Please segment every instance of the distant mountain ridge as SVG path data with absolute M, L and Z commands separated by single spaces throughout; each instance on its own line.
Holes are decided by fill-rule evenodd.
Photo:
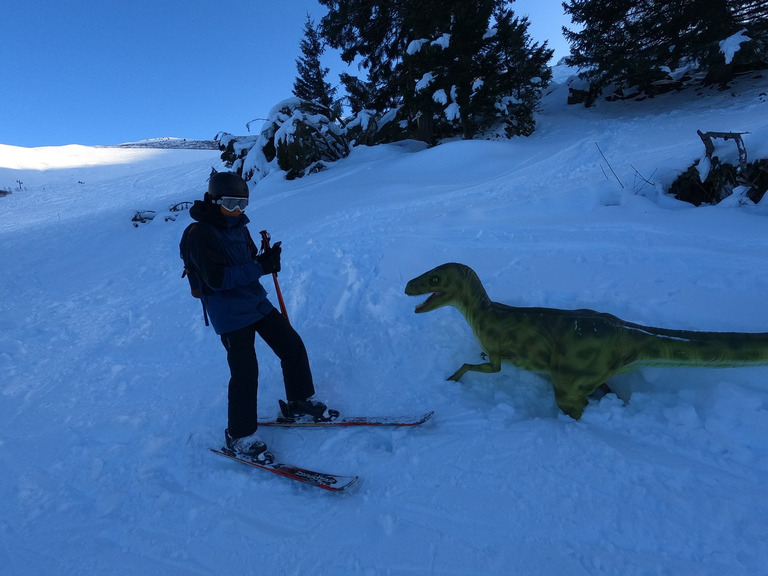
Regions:
M 198 140 L 182 138 L 166 137 L 160 137 L 133 142 L 125 143 L 109 147 L 132 148 L 147 148 L 170 149 L 190 149 L 213 150 L 218 150 L 218 144 L 213 140 Z

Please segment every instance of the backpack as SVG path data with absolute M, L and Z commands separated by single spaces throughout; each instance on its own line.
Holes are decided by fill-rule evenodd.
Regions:
M 189 236 L 191 231 L 198 223 L 191 223 L 184 231 L 180 243 L 180 257 L 182 258 L 184 266 L 182 278 L 187 277 L 191 294 L 195 298 L 201 300 L 203 310 L 203 314 L 206 326 L 210 326 L 205 303 L 202 299 L 202 295 L 207 295 L 211 293 L 209 289 L 202 280 L 195 267 L 192 263 L 189 254 Z

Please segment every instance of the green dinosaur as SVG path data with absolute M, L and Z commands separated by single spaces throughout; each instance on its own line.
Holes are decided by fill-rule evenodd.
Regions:
M 427 300 L 415 309 L 416 313 L 428 312 L 444 306 L 454 306 L 465 316 L 489 361 L 479 364 L 464 364 L 447 379 L 458 381 L 469 371 L 492 373 L 499 372 L 504 361 L 523 369 L 542 373 L 551 380 L 557 404 L 562 411 L 575 419 L 580 418 L 590 395 L 616 374 L 627 372 L 640 365 L 734 367 L 768 364 L 768 333 L 697 332 L 648 327 L 624 321 L 612 315 L 588 310 L 565 310 L 529 307 L 514 307 L 491 301 L 476 273 L 470 267 L 448 262 L 407 282 L 405 293 L 411 296 L 431 294 Z

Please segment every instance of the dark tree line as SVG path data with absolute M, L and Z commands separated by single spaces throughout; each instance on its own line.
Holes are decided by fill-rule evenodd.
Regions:
M 768 2 L 761 0 L 570 0 L 563 3 L 564 10 L 580 28 L 576 30 L 564 29 L 564 33 L 571 46 L 571 53 L 566 62 L 581 69 L 581 76 L 590 84 L 586 103 L 591 104 L 609 85 L 616 84 L 620 89 L 635 86 L 646 92 L 652 93 L 668 81 L 670 71 L 686 68 L 689 75 L 698 76 L 705 84 L 726 83 L 741 69 L 765 67 L 768 53 Z M 721 49 L 721 42 L 742 31 L 747 38 L 731 61 L 727 61 Z
M 412 137 L 432 144 L 442 138 L 460 136 L 467 139 L 502 126 L 507 136 L 530 135 L 535 129 L 534 115 L 552 73 L 548 65 L 553 52 L 544 44 L 533 43 L 528 34 L 529 20 L 516 17 L 508 0 L 317 0 L 329 10 L 318 26 L 307 15 L 294 88 L 295 101 L 287 101 L 262 130 L 263 158 L 252 163 L 254 172 L 265 172 L 280 145 L 285 149 L 278 157 L 282 169 L 299 175 L 336 156 L 325 154 L 329 134 L 342 157 L 349 151 L 345 142 L 376 143 Z M 652 94 L 680 84 L 682 79 L 707 83 L 725 83 L 740 71 L 768 67 L 768 0 L 567 0 L 561 5 L 577 28 L 563 30 L 572 52 L 565 62 L 578 68 L 588 87 L 581 98 L 588 106 L 610 86 L 615 86 L 618 98 L 637 91 Z M 329 70 L 320 62 L 327 45 L 339 51 L 343 61 L 357 65 L 360 75 L 341 74 L 345 95 L 337 100 L 336 89 L 326 79 Z M 737 50 L 725 49 L 722 42 L 729 38 L 739 38 Z M 351 115 L 341 120 L 342 102 Z M 248 165 L 244 147 L 237 157 Z M 286 135 L 278 142 L 272 142 L 278 133 Z M 277 130 L 288 123 L 291 129 Z
M 396 111 L 396 133 L 387 135 L 392 138 L 410 136 L 432 143 L 438 138 L 458 135 L 472 139 L 479 131 L 503 124 L 508 135 L 533 133 L 534 113 L 552 73 L 547 64 L 553 53 L 546 46 L 533 43 L 527 33 L 529 23 L 526 18 L 517 18 L 505 0 L 318 0 L 330 10 L 320 23 L 319 34 L 328 45 L 339 50 L 345 63 L 358 63 L 363 75 L 342 74 L 341 79 L 347 93 L 346 102 L 353 114 L 365 113 L 380 119 Z M 324 46 L 309 19 L 302 44 L 303 58 L 297 61 L 298 77 L 294 95 L 328 105 L 320 99 L 330 86 L 324 83 L 324 72 L 317 59 Z

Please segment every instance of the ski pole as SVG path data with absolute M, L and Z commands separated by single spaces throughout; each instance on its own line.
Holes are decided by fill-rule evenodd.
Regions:
M 285 304 L 279 284 L 276 271 L 272 273 L 272 274 L 280 308 L 283 316 L 289 321 L 289 320 Z M 261 245 L 261 250 L 264 251 L 270 249 L 270 243 L 271 237 L 265 229 L 260 232 L 262 238 Z

